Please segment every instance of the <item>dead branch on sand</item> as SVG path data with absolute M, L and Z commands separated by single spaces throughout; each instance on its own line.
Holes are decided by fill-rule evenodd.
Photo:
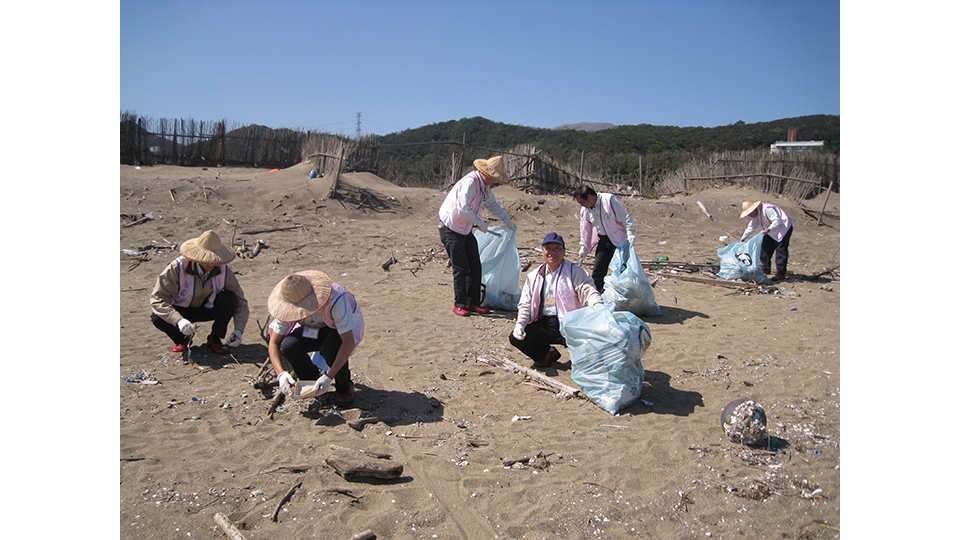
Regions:
M 279 512 L 282 507 L 292 496 L 296 489 L 302 485 L 302 482 L 299 482 L 293 486 L 281 499 L 273 513 L 272 518 L 272 522 L 277 522 Z
M 519 372 L 559 394 L 562 398 L 577 397 L 583 397 L 580 390 L 564 384 L 527 367 L 521 366 L 510 360 L 503 358 L 497 358 L 490 356 L 478 356 L 476 360 L 479 362 L 499 367 L 507 371 Z

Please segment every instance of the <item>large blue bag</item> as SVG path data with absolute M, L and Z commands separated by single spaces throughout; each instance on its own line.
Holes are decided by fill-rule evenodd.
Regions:
M 729 280 L 741 279 L 767 285 L 772 284 L 768 277 L 762 271 L 759 264 L 763 234 L 757 234 L 746 242 L 734 242 L 718 250 L 717 254 L 720 259 L 720 269 L 717 274 L 721 278 Z
M 478 230 L 473 231 L 478 243 L 482 274 L 481 282 L 486 290 L 482 304 L 485 306 L 508 311 L 517 311 L 521 293 L 520 284 L 521 264 L 514 230 L 501 226 L 491 226 L 486 233 Z
M 617 248 L 610 264 L 611 273 L 604 278 L 604 290 L 601 296 L 605 304 L 613 304 L 616 311 L 628 311 L 639 317 L 657 317 L 662 316 L 662 312 L 655 299 L 653 289 L 649 282 L 633 246 L 628 240 L 624 240 Z
M 644 370 L 640 360 L 652 341 L 649 326 L 632 313 L 625 311 L 614 311 L 610 305 L 594 305 L 568 312 L 561 320 L 561 332 L 565 338 L 571 360 L 571 377 L 587 398 L 603 409 L 613 414 L 640 398 L 644 378 Z

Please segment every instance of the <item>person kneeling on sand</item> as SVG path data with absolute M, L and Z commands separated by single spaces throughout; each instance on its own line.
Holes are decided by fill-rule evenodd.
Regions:
M 547 234 L 542 243 L 544 264 L 528 274 L 518 305 L 518 313 L 515 328 L 509 338 L 511 344 L 533 360 L 535 367 L 544 368 L 560 358 L 560 353 L 552 344 L 565 344 L 565 339 L 560 330 L 560 321 L 566 313 L 583 307 L 604 303 L 592 279 L 583 268 L 565 259 L 565 246 L 563 237 L 554 232 Z
M 186 350 L 196 330 L 195 321 L 214 321 L 206 343 L 217 354 L 229 354 L 229 348 L 241 345 L 242 335 L 249 318 L 249 307 L 236 276 L 227 264 L 235 258 L 236 254 L 232 249 L 223 245 L 218 235 L 212 231 L 206 231 L 197 238 L 184 241 L 180 247 L 181 255 L 172 261 L 158 277 L 150 297 L 152 323 L 174 341 L 172 352 L 182 352 Z M 231 318 L 234 322 L 234 332 L 225 347 L 222 342 Z
M 280 390 L 291 396 L 296 382 L 283 366 L 282 357 L 291 364 L 298 378 L 303 381 L 318 381 L 316 395 L 329 391 L 330 384 L 335 381 L 335 404 L 348 405 L 354 401 L 355 388 L 351 380 L 349 358 L 362 339 L 364 331 L 364 318 L 353 294 L 331 280 L 324 272 L 317 270 L 303 270 L 287 276 L 275 286 L 268 299 L 268 311 L 275 319 L 269 324 L 270 335 L 268 348 L 270 361 L 277 375 Z M 318 351 L 330 369 L 325 374 L 311 361 L 310 352 Z

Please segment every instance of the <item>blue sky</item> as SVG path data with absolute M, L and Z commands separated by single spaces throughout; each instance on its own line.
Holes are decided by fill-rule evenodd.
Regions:
M 618 0 L 331 1 L 121 0 L 120 5 L 120 110 L 157 118 L 189 118 L 356 134 L 359 112 L 361 133 L 383 134 L 476 115 L 508 124 L 550 128 L 566 123 L 597 122 L 712 127 L 742 121 L 751 123 L 812 114 L 840 114 L 840 1 L 831 0 L 682 0 L 668 1 Z

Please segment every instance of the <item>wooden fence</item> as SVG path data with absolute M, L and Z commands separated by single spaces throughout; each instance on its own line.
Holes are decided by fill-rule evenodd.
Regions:
M 798 153 L 792 156 L 758 150 L 715 154 L 708 159 L 699 159 L 688 162 L 674 172 L 664 177 L 657 187 L 657 195 L 672 195 L 682 193 L 691 193 L 722 185 L 737 185 L 741 187 L 751 187 L 760 191 L 801 201 L 817 195 L 825 190 L 839 190 L 839 160 L 835 155 Z
M 393 145 L 381 145 L 375 136 L 370 135 L 355 139 L 337 135 L 253 126 L 246 126 L 228 131 L 226 121 L 209 122 L 169 119 L 152 120 L 124 113 L 121 117 L 120 156 L 122 164 L 144 165 L 165 164 L 185 166 L 249 166 L 265 168 L 286 168 L 309 160 L 318 172 L 335 175 L 335 184 L 341 172 L 358 171 L 380 173 L 382 149 Z M 695 192 L 709 187 L 734 184 L 753 187 L 764 192 L 802 200 L 825 190 L 839 190 L 839 159 L 833 155 L 812 153 L 772 154 L 765 151 L 717 153 L 709 158 L 691 161 L 661 180 L 656 187 L 656 196 Z M 531 145 L 522 145 L 509 149 L 493 149 L 467 144 L 465 134 L 462 141 L 434 141 L 403 145 L 451 145 L 454 149 L 450 163 L 440 174 L 446 189 L 458 180 L 472 164 L 471 155 L 502 155 L 512 186 L 532 194 L 570 193 L 583 183 L 597 190 L 628 196 L 641 195 L 633 186 L 606 182 L 601 175 L 585 169 L 583 152 L 578 167 L 561 164 Z
M 120 163 L 134 165 L 149 165 L 164 164 L 186 166 L 249 166 L 265 168 L 285 168 L 302 162 L 302 144 L 313 134 L 292 130 L 276 130 L 260 126 L 245 126 L 239 129 L 228 131 L 226 121 L 209 122 L 179 119 L 151 119 L 124 114 L 121 119 L 120 132 Z

